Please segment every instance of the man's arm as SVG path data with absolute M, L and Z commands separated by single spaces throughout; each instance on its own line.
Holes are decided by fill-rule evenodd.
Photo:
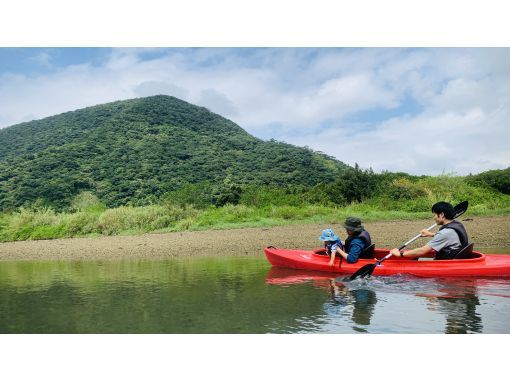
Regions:
M 339 248 L 337 250 L 339 254 L 340 255 L 349 263 L 353 263 L 357 262 L 361 253 L 363 249 L 363 244 L 361 240 L 359 239 L 354 239 L 351 243 L 350 247 L 349 248 L 349 253 L 347 253 Z
M 434 252 L 434 250 L 428 245 L 424 245 L 424 246 L 411 250 L 403 252 L 403 257 L 408 257 L 412 258 L 416 257 L 420 257 L 428 254 Z M 400 250 L 399 252 L 398 248 L 395 248 L 390 251 L 394 256 L 401 257 Z

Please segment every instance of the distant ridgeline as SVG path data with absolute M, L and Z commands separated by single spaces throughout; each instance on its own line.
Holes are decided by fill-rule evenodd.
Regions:
M 208 110 L 169 96 L 155 96 L 104 104 L 0 129 L 0 212 L 36 202 L 59 209 L 66 208 L 75 196 L 86 191 L 93 193 L 109 208 L 127 204 L 140 205 L 158 201 L 168 193 L 192 184 L 207 183 L 219 186 L 226 183 L 238 185 L 300 185 L 308 187 L 334 180 L 351 167 L 331 157 L 308 149 L 274 141 L 263 141 L 252 136 L 234 123 Z

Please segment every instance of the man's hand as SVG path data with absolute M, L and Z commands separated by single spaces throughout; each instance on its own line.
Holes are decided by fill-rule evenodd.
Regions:
M 393 248 L 395 249 L 390 250 L 390 253 L 394 256 L 400 257 L 400 252 L 398 248 Z
M 432 237 L 436 234 L 434 233 L 433 233 L 426 229 L 424 229 L 420 231 L 421 236 L 424 237 Z

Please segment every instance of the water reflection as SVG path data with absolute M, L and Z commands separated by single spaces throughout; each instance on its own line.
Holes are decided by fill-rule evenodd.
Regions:
M 413 326 L 413 318 L 415 327 L 403 332 L 424 332 L 433 327 L 428 320 L 421 321 L 424 300 L 426 310 L 436 324 L 439 316 L 444 318 L 442 333 L 480 333 L 485 331 L 481 312 L 482 304 L 479 297 L 489 298 L 491 302 L 483 302 L 494 305 L 495 297 L 503 297 L 503 309 L 509 309 L 506 299 L 510 298 L 510 281 L 506 279 L 425 279 L 402 275 L 387 277 L 374 277 L 367 279 L 358 279 L 351 282 L 339 278 L 335 280 L 331 274 L 279 268 L 272 268 L 265 279 L 268 284 L 289 286 L 293 284 L 308 282 L 313 286 L 326 289 L 327 295 L 323 308 L 326 315 L 337 320 L 332 323 L 338 325 L 348 317 L 355 324 L 350 327 L 357 332 L 390 332 L 385 329 L 370 329 L 373 317 L 378 313 L 387 320 L 389 304 L 376 310 L 378 299 L 382 298 L 385 304 L 397 303 L 393 307 L 407 310 L 397 316 L 399 324 Z M 500 316 L 505 333 L 510 330 L 510 324 Z M 323 320 L 324 323 L 332 324 L 331 320 Z M 494 313 L 490 315 L 491 319 L 495 317 Z M 422 330 L 417 326 L 423 325 Z
M 376 277 L 351 281 L 336 281 L 329 273 L 272 268 L 264 258 L 201 258 L 181 260 L 96 262 L 0 262 L 0 333 L 305 333 L 501 333 L 510 333 L 510 284 L 510 279 L 470 280 L 423 279 L 404 276 Z
M 480 300 L 477 293 L 477 287 L 476 280 L 460 280 L 454 281 L 444 279 L 438 283 L 442 286 L 437 295 L 423 294 L 418 293 L 417 296 L 422 296 L 426 298 L 428 310 L 437 311 L 444 315 L 446 319 L 445 333 L 478 333 L 482 332 L 483 327 L 481 315 L 477 312 L 477 308 L 480 304 Z
M 358 332 L 367 332 L 367 330 L 361 326 L 366 326 L 370 325 L 370 321 L 374 311 L 375 304 L 377 303 L 377 299 L 375 291 L 368 289 L 350 289 L 345 286 L 339 284 L 333 279 L 329 279 L 328 282 L 329 298 L 329 302 L 325 304 L 325 309 L 330 315 L 333 308 L 341 308 L 347 305 L 352 305 L 352 314 L 351 319 L 356 325 L 352 328 Z
M 369 326 L 377 300 L 376 292 L 368 288 L 350 288 L 341 282 L 337 282 L 330 274 L 317 272 L 298 271 L 291 269 L 273 267 L 268 273 L 266 280 L 267 284 L 280 285 L 284 285 L 297 284 L 310 281 L 314 287 L 326 289 L 328 296 L 323 308 L 326 315 L 335 318 L 342 317 L 348 313 L 354 325 L 352 329 L 357 332 L 368 332 L 364 326 Z

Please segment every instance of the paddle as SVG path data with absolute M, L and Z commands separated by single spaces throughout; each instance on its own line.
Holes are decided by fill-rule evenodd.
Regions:
M 390 252 L 389 254 L 378 260 L 374 263 L 365 265 L 362 267 L 352 275 L 350 276 L 349 281 L 353 280 L 358 277 L 362 277 L 363 278 L 371 275 L 377 266 L 387 259 L 393 255 Z M 468 201 L 463 201 L 454 207 L 455 212 L 454 219 L 465 213 L 468 207 Z M 403 250 L 406 246 L 410 244 L 421 236 L 421 234 L 419 234 L 414 237 L 399 247 L 399 251 Z M 438 225 L 435 223 L 427 229 L 429 231 Z

